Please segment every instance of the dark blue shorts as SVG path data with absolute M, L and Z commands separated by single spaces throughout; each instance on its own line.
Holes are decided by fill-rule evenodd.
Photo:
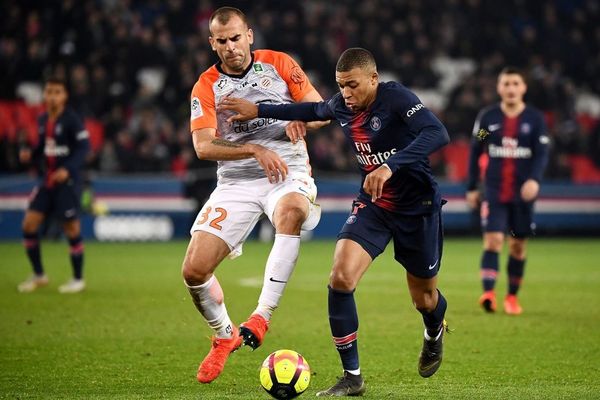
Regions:
M 369 202 L 364 202 L 354 200 L 352 212 L 338 235 L 338 239 L 350 239 L 361 245 L 373 259 L 383 252 L 389 241 L 393 238 L 395 259 L 411 274 L 420 278 L 431 278 L 437 275 L 441 265 L 443 242 L 443 232 L 441 210 L 428 215 L 402 215 L 390 212 Z
M 534 234 L 535 230 L 535 224 L 533 221 L 533 203 L 526 203 L 522 202 L 512 203 L 500 203 L 484 201 L 481 206 L 481 224 L 484 232 L 509 232 L 513 237 L 520 238 L 525 238 Z
M 79 217 L 80 209 L 80 195 L 73 185 L 62 184 L 50 189 L 41 185 L 34 188 L 31 195 L 32 199 L 29 205 L 28 209 L 43 213 L 46 217 L 53 216 L 61 220 L 72 220 Z

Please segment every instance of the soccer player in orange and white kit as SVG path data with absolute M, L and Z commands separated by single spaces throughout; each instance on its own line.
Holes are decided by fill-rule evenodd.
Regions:
M 191 238 L 183 263 L 182 273 L 185 283 L 198 310 L 215 333 L 210 351 L 198 368 L 197 379 L 205 384 L 218 378 L 229 355 L 243 344 L 256 348 L 261 345 L 273 311 L 277 306 L 295 266 L 299 252 L 301 230 L 313 230 L 320 218 L 320 208 L 314 203 L 317 191 L 310 173 L 310 166 L 304 141 L 292 143 L 286 135 L 286 130 L 305 123 L 259 118 L 246 122 L 228 123 L 226 119 L 234 113 L 217 108 L 222 97 L 234 95 L 258 103 L 285 103 L 322 101 L 321 97 L 311 84 L 298 64 L 286 54 L 269 50 L 249 50 L 254 36 L 242 11 L 231 7 L 222 7 L 215 11 L 209 20 L 210 42 L 220 61 L 201 74 L 191 93 L 191 129 L 195 151 L 199 158 L 218 161 L 218 185 L 200 212 L 191 230 Z M 256 309 L 238 329 L 229 318 L 224 301 L 223 292 L 214 272 L 223 259 L 240 255 L 244 241 L 263 214 L 269 218 L 276 231 L 274 243 L 266 264 L 263 285 Z M 318 128 L 329 122 L 308 123 L 308 129 Z

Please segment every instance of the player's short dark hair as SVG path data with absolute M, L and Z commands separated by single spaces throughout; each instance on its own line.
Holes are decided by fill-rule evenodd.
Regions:
M 521 69 L 517 67 L 511 66 L 505 66 L 500 72 L 498 76 L 499 77 L 503 75 L 520 75 L 524 82 L 526 82 L 526 76 L 525 72 Z
M 248 25 L 246 16 L 240 9 L 233 7 L 225 6 L 219 8 L 213 12 L 209 19 L 209 27 L 215 19 L 222 25 L 224 25 L 228 23 L 230 19 L 234 16 L 238 16 L 244 23 L 244 24 Z
M 371 52 L 363 48 L 349 48 L 342 53 L 338 60 L 336 67 L 336 71 L 341 72 L 347 72 L 355 68 L 368 69 L 376 69 L 376 63 L 374 58 Z
M 68 94 L 69 90 L 68 85 L 66 80 L 60 77 L 56 76 L 53 75 L 46 78 L 44 83 L 46 84 L 44 85 L 50 84 L 54 84 L 63 86 L 64 89 Z

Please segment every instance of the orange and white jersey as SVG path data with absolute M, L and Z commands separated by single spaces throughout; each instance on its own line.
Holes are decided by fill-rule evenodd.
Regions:
M 277 104 L 299 102 L 313 87 L 299 65 L 285 53 L 268 50 L 254 50 L 252 62 L 246 71 L 239 75 L 225 74 L 217 63 L 201 74 L 192 91 L 190 128 L 192 132 L 204 128 L 216 128 L 218 138 L 242 144 L 247 143 L 259 144 L 277 153 L 287 164 L 290 172 L 311 173 L 306 147 L 302 140 L 293 145 L 285 133 L 285 126 L 290 122 L 267 118 L 258 118 L 244 122 L 227 123 L 227 118 L 232 115 L 232 111 L 218 110 L 216 107 L 224 96 L 243 98 L 255 103 L 270 103 Z M 254 158 L 233 161 L 219 161 L 217 174 L 219 183 L 230 183 L 242 180 L 252 180 L 266 177 L 265 173 Z

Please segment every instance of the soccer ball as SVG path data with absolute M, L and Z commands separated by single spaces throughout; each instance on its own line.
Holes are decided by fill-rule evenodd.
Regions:
M 276 399 L 292 399 L 300 395 L 308 388 L 310 381 L 310 368 L 306 360 L 302 355 L 292 350 L 279 350 L 270 354 L 263 362 L 260 372 L 260 381 L 262 386 L 270 395 Z

